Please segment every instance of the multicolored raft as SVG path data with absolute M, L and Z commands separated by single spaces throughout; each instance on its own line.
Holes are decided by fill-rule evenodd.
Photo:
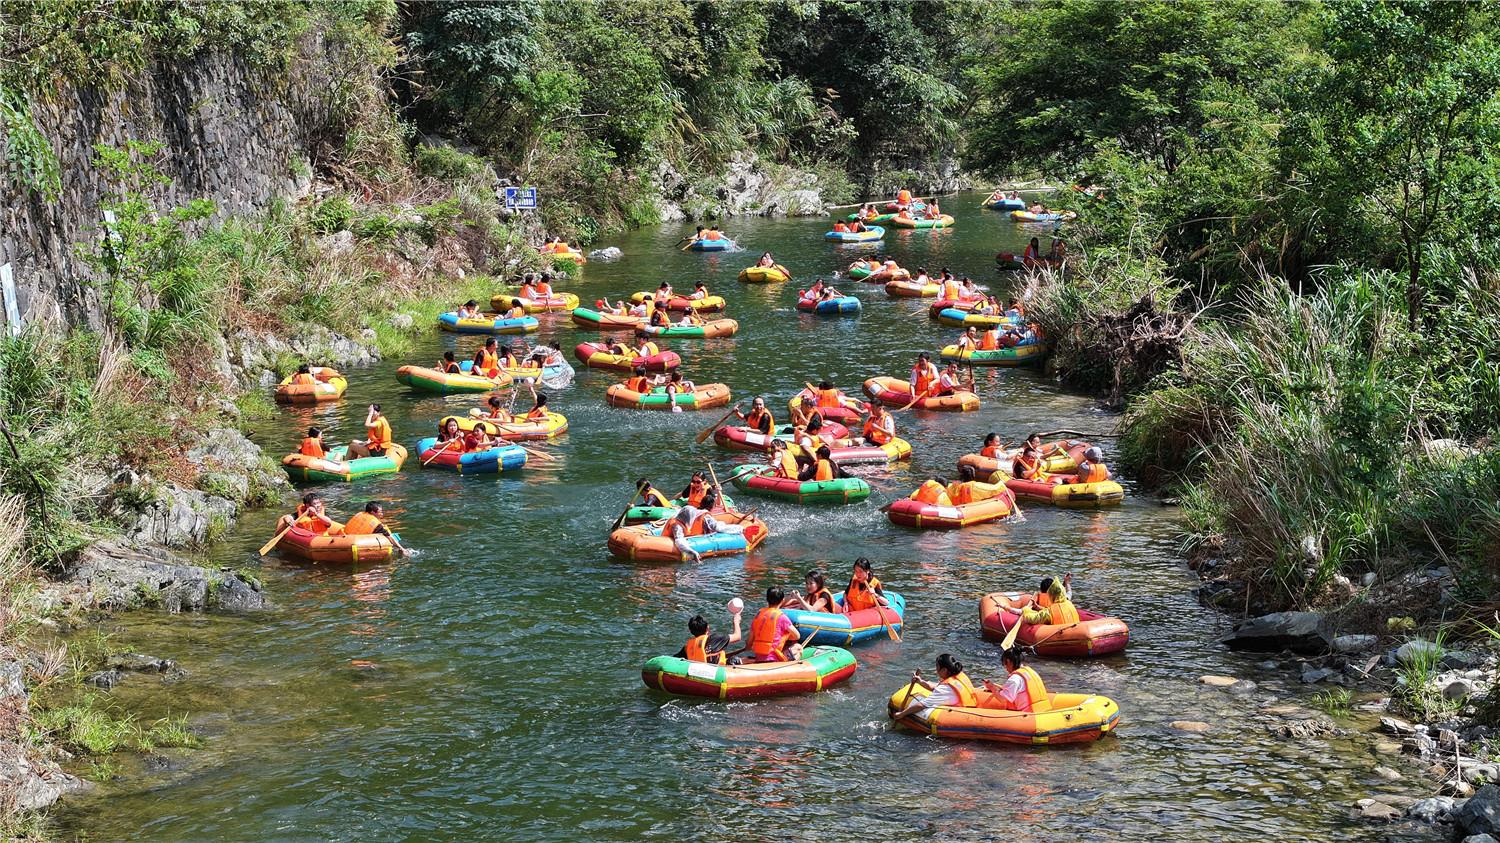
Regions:
M 505 444 L 479 451 L 465 452 L 456 447 L 440 449 L 435 436 L 418 441 L 416 448 L 425 467 L 445 468 L 463 474 L 497 473 L 524 467 L 527 461 L 527 451 L 515 444 Z
M 867 499 L 871 492 L 869 485 L 860 478 L 842 478 L 824 481 L 800 481 L 795 479 L 774 476 L 774 468 L 762 465 L 740 465 L 732 471 L 729 479 L 738 488 L 748 493 L 804 505 L 838 505 L 858 502 Z
M 293 383 L 296 375 L 289 375 L 278 384 L 274 394 L 277 403 L 308 404 L 339 399 L 343 395 L 347 387 L 347 380 L 337 371 L 328 367 L 310 367 L 309 372 L 315 381 L 311 383 Z
M 664 524 L 653 523 L 622 527 L 613 531 L 608 538 L 608 548 L 615 557 L 635 561 L 671 563 L 687 561 L 690 557 L 678 549 L 671 538 L 663 534 Z M 742 533 L 714 533 L 688 537 L 684 540 L 692 550 L 704 557 L 730 556 L 747 552 L 757 547 L 767 537 L 768 529 L 764 522 L 754 516 L 735 512 L 716 513 L 712 517 L 717 521 L 727 524 L 737 524 L 745 528 Z
M 460 318 L 455 311 L 439 315 L 439 325 L 443 330 L 456 333 L 465 334 L 514 335 L 536 332 L 539 328 L 539 321 L 530 315 L 517 318 L 503 318 L 496 316 L 489 316 L 474 318 Z
M 399 472 L 408 454 L 403 446 L 392 443 L 387 447 L 385 455 L 348 459 L 348 446 L 338 446 L 327 450 L 324 457 L 310 457 L 298 452 L 283 457 L 282 466 L 290 479 L 304 481 L 350 481 L 366 477 Z
M 1091 694 L 1050 694 L 1044 711 L 1017 712 L 987 707 L 955 707 L 945 706 L 923 710 L 896 721 L 898 726 L 913 731 L 951 739 L 972 739 L 1024 744 L 1066 744 L 1098 740 L 1119 726 L 1118 704 L 1106 697 Z M 888 709 L 893 716 L 905 707 L 907 701 L 926 696 L 929 692 L 920 686 L 904 685 L 893 693 L 888 701 Z M 989 692 L 978 689 L 975 694 L 983 699 L 993 699 Z
M 1101 615 L 1079 608 L 1079 622 L 1064 624 L 1023 624 L 1015 641 L 1031 648 L 1041 657 L 1092 657 L 1116 653 L 1125 650 L 1129 640 L 1129 627 L 1120 619 Z M 1020 620 L 1019 607 L 1027 605 L 1027 598 L 1022 594 L 1010 592 L 998 592 L 983 595 L 978 603 L 982 636 L 985 640 L 1004 641 L 1012 625 Z
M 382 562 L 391 559 L 395 552 L 395 545 L 387 536 L 376 534 L 351 536 L 319 534 L 294 526 L 281 537 L 275 548 L 285 556 L 306 561 L 333 563 L 367 563 Z
M 782 610 L 797 628 L 801 636 L 812 644 L 847 646 L 892 637 L 892 630 L 898 637 L 903 627 L 906 604 L 904 597 L 896 592 L 885 590 L 883 595 L 889 602 L 890 606 L 858 610 L 851 613 L 829 613 L 790 609 Z M 839 594 L 835 599 L 842 607 L 843 597 Z
M 858 668 L 854 656 L 846 650 L 835 647 L 807 647 L 801 660 L 789 662 L 752 662 L 736 666 L 694 662 L 670 656 L 659 656 L 648 661 L 642 669 L 642 681 L 650 688 L 677 695 L 729 700 L 818 692 L 847 680 Z
M 979 410 L 980 400 L 974 393 L 964 390 L 959 390 L 947 395 L 925 396 L 912 403 L 912 394 L 909 382 L 890 377 L 881 376 L 869 379 L 864 382 L 864 392 L 873 399 L 889 406 L 902 407 L 910 405 L 923 410 L 947 412 L 965 412 Z
M 648 393 L 639 393 L 622 383 L 610 386 L 606 392 L 606 400 L 612 406 L 628 409 L 670 411 L 674 404 L 684 410 L 702 410 L 725 406 L 730 402 L 730 392 L 727 386 L 719 383 L 696 385 L 692 391 L 678 392 L 670 402 L 665 387 L 655 387 Z

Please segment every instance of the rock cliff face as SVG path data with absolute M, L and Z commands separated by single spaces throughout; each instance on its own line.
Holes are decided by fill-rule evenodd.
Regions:
M 43 98 L 34 98 L 31 116 L 59 159 L 62 192 L 53 203 L 9 178 L 0 179 L 0 264 L 11 263 L 23 320 L 61 316 L 68 324 L 99 326 L 100 314 L 90 269 L 76 256 L 74 244 L 99 237 L 99 207 L 110 186 L 93 163 L 95 145 L 123 146 L 127 141 L 160 142 L 165 145 L 157 165 L 171 180 L 161 196 L 175 206 L 200 197 L 214 200 L 221 216 L 261 210 L 277 197 L 298 196 L 310 186 L 311 164 L 338 135 L 336 98 L 351 85 L 351 71 L 340 59 L 340 50 L 314 31 L 305 36 L 288 70 L 274 74 L 256 70 L 235 54 L 217 51 L 154 65 L 117 91 L 63 86 Z

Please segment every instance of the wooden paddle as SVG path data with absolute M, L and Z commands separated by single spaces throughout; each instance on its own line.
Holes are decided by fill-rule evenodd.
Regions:
M 929 396 L 931 390 L 931 386 L 920 394 L 915 396 L 908 404 L 898 409 L 897 411 L 904 411 L 909 409 L 919 401 Z
M 898 708 L 898 711 L 905 708 L 910 701 L 915 685 L 919 679 L 914 671 L 913 677 L 907 688 L 901 704 Z
M 628 513 L 641 493 L 641 488 L 637 488 L 624 509 L 611 526 L 611 532 L 621 527 Z
M 695 444 L 702 444 L 711 435 L 731 416 L 739 411 L 739 404 L 732 408 L 723 416 L 697 435 L 695 439 Z
M 877 600 L 875 607 L 882 624 L 882 628 L 891 640 L 898 642 L 902 640 L 894 625 L 889 623 L 886 618 L 883 610 Z M 872 594 L 875 592 L 871 589 Z
M 502 440 L 521 449 L 528 454 L 528 458 L 536 458 L 546 462 L 554 462 L 557 458 L 554 456 L 541 451 L 530 448 L 508 440 Z
M 433 454 L 421 462 L 424 467 L 428 465 L 440 455 L 450 450 L 453 444 L 461 441 L 457 439 L 453 439 L 443 443 L 441 447 L 435 448 Z
M 1021 614 L 1018 610 L 1014 623 L 1008 631 L 1001 644 L 1002 651 L 1010 649 L 1014 645 L 1020 629 L 1023 624 L 1023 619 Z
M 267 543 L 259 549 L 258 555 L 263 557 L 271 551 L 274 547 L 295 525 L 295 520 L 279 532 Z

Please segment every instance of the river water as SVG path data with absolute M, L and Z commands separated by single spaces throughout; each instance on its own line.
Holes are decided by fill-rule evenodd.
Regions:
M 691 440 L 717 413 L 647 413 L 607 408 L 602 394 L 614 375 L 580 368 L 578 380 L 553 398 L 571 430 L 548 450 L 560 459 L 501 476 L 463 477 L 414 465 L 398 475 L 321 488 L 340 518 L 374 496 L 417 557 L 353 570 L 255 558 L 278 513 L 249 513 L 210 561 L 256 571 L 277 605 L 260 615 L 163 618 L 136 612 L 107 622 L 116 644 L 178 660 L 188 676 L 170 685 L 134 676 L 114 692 L 149 717 L 187 714 L 206 746 L 128 765 L 124 775 L 66 808 L 63 832 L 86 839 L 164 841 L 582 839 L 869 839 L 919 833 L 947 838 L 1086 839 L 1366 839 L 1373 829 L 1348 816 L 1354 798 L 1421 787 L 1415 773 L 1393 786 L 1372 773 L 1380 758 L 1367 737 L 1288 743 L 1269 736 L 1270 706 L 1308 701 L 1293 672 L 1269 670 L 1216 644 L 1228 621 L 1194 603 L 1193 580 L 1176 553 L 1177 513 L 1132 488 L 1123 506 L 1102 512 L 1026 507 L 1027 519 L 941 534 L 895 528 L 877 509 L 932 474 L 945 474 L 992 429 L 1012 441 L 1035 429 L 1109 430 L 1115 419 L 1032 370 L 978 370 L 979 413 L 899 415 L 900 432 L 916 446 L 910 466 L 862 473 L 876 492 L 860 506 L 813 509 L 760 501 L 772 534 L 756 554 L 669 567 L 617 562 L 605 550 L 606 531 L 643 475 L 672 491 L 708 461 L 723 472 L 746 457 Z M 958 333 L 925 319 L 925 302 L 887 298 L 880 286 L 840 281 L 866 308 L 858 317 L 813 317 L 793 310 L 796 289 L 875 249 L 827 244 L 825 219 L 738 220 L 726 227 L 749 251 L 708 256 L 676 249 L 688 226 L 650 228 L 611 241 L 626 253 L 618 263 L 591 263 L 564 287 L 592 299 L 703 279 L 742 327 L 735 339 L 674 342 L 692 379 L 728 383 L 741 401 L 763 393 L 781 420 L 787 399 L 803 381 L 826 377 L 855 394 L 866 376 L 904 374 L 918 350 L 937 350 Z M 1047 749 L 945 742 L 889 729 L 885 697 L 941 652 L 955 653 L 976 677 L 1001 674 L 996 646 L 979 639 L 977 597 L 987 591 L 1033 587 L 1043 573 L 1072 571 L 1078 603 L 1125 618 L 1133 632 L 1127 655 L 1093 661 L 1035 663 L 1052 690 L 1100 692 L 1118 700 L 1124 722 L 1117 735 L 1086 746 Z M 641 685 L 641 663 L 681 645 L 694 612 L 727 629 L 726 600 L 739 595 L 752 608 L 770 583 L 797 585 L 807 567 L 831 568 L 841 589 L 851 560 L 863 554 L 910 603 L 904 640 L 860 647 L 854 679 L 829 693 L 738 704 L 668 698 Z M 309 421 L 322 424 L 334 443 L 359 435 L 366 403 L 382 402 L 399 440 L 412 444 L 442 415 L 479 404 L 473 397 L 437 398 L 408 392 L 392 375 L 401 362 L 429 364 L 447 347 L 470 355 L 478 339 L 433 333 L 406 359 L 352 372 L 348 396 L 335 406 L 284 410 L 253 433 L 272 455 L 292 450 Z M 905 266 L 948 267 L 1004 292 L 1013 281 L 993 268 L 995 250 L 1021 251 L 1028 233 L 964 194 L 944 201 L 959 223 L 952 231 L 889 233 L 883 246 Z M 743 286 L 734 275 L 767 248 L 796 274 L 794 284 Z M 1199 684 L 1200 675 L 1228 673 L 1257 680 L 1258 691 L 1241 697 Z M 563 316 L 544 319 L 542 338 L 558 336 L 565 350 L 588 338 Z M 1181 731 L 1170 722 L 1204 721 L 1207 732 Z

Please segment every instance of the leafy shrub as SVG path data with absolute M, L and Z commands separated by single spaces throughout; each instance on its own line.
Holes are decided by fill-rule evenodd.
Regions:
M 331 196 L 316 204 L 308 215 L 308 224 L 313 231 L 320 234 L 329 234 L 348 229 L 355 216 L 355 209 L 347 196 L 339 194 Z

